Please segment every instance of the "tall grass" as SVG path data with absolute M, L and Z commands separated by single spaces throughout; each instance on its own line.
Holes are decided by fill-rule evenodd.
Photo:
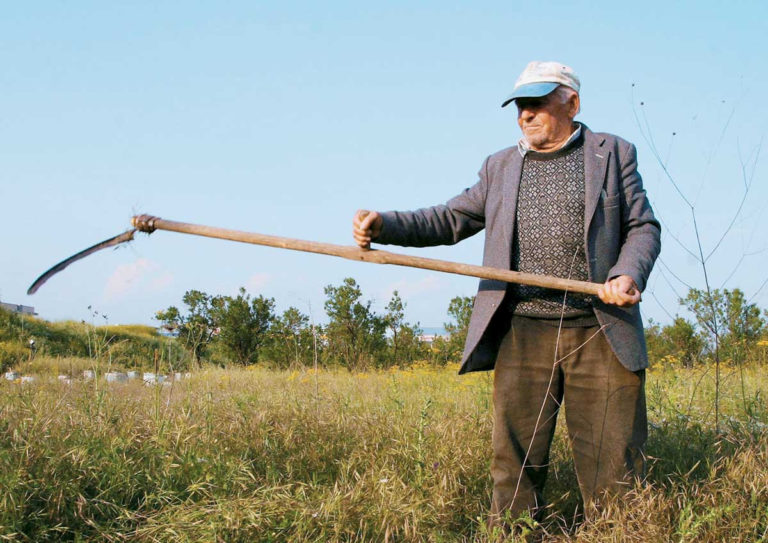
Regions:
M 26 541 L 101 539 L 151 541 L 481 541 L 490 539 L 483 529 L 490 499 L 490 374 L 455 376 L 455 369 L 421 368 L 362 374 L 331 371 L 209 370 L 169 387 L 147 387 L 137 383 L 105 387 L 105 383 L 83 382 L 69 386 L 43 380 L 33 385 L 0 384 L 0 533 L 4 539 Z M 610 504 L 601 512 L 578 524 L 576 484 L 563 427 L 557 429 L 547 498 L 554 504 L 539 530 L 550 539 L 594 541 L 759 541 L 768 528 L 768 416 L 762 402 L 768 388 L 758 366 L 745 370 L 746 391 L 754 401 L 751 413 L 745 413 L 742 400 L 722 404 L 730 424 L 725 434 L 718 437 L 707 423 L 714 379 L 702 370 L 657 369 L 648 376 L 651 428 L 648 450 L 651 466 L 648 485 L 635 489 L 623 504 Z M 728 397 L 738 397 L 742 385 L 736 377 L 722 381 Z

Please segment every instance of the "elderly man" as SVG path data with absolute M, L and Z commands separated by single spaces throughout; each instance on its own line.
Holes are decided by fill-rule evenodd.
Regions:
M 540 517 L 544 503 L 542 493 L 547 474 L 550 447 L 560 406 L 567 405 L 566 420 L 580 490 L 585 502 L 595 502 L 602 493 L 617 493 L 644 473 L 643 447 L 647 436 L 644 372 L 648 362 L 638 302 L 660 248 L 660 231 L 637 171 L 635 146 L 613 135 L 593 132 L 573 119 L 580 109 L 580 80 L 570 68 L 555 62 L 532 62 L 525 68 L 503 107 L 514 101 L 523 136 L 517 145 L 488 156 L 480 169 L 478 182 L 445 204 L 410 212 L 358 211 L 353 220 L 353 236 L 360 246 L 367 247 L 372 242 L 410 246 L 453 244 L 485 228 L 484 265 L 602 283 L 599 298 L 481 279 L 470 323 L 460 373 L 494 369 L 494 412 L 491 520 L 510 514 L 514 517 L 526 511 Z

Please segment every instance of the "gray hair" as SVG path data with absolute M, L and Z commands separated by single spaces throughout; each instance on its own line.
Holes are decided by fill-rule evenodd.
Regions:
M 563 104 L 567 103 L 569 99 L 573 96 L 578 96 L 579 94 L 577 91 L 570 87 L 561 84 L 552 92 L 553 96 L 559 101 Z M 577 108 L 576 114 L 580 113 L 580 105 L 578 110 Z

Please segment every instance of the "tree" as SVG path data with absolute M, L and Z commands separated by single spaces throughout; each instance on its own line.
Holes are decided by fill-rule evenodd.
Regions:
M 449 335 L 447 339 L 437 338 L 433 343 L 433 359 L 439 363 L 444 364 L 450 361 L 460 361 L 467 335 L 469 324 L 474 303 L 474 297 L 465 297 L 455 297 L 450 301 L 448 309 L 448 315 L 452 318 L 452 322 L 444 323 L 444 327 Z
M 404 304 L 397 290 L 395 290 L 386 308 L 387 312 L 384 318 L 387 327 L 391 333 L 392 360 L 397 364 L 398 350 L 401 330 L 404 324 Z
M 706 340 L 696 329 L 693 323 L 681 317 L 677 317 L 671 326 L 665 327 L 664 331 L 674 351 L 674 355 L 682 362 L 683 366 L 688 368 L 693 367 L 694 363 L 700 360 L 706 346 Z
M 163 311 L 158 311 L 155 316 L 165 327 L 178 333 L 178 338 L 191 353 L 195 361 L 199 364 L 213 338 L 217 327 L 212 313 L 213 307 L 213 298 L 206 293 L 196 290 L 189 290 L 184 294 L 182 301 L 187 307 L 187 314 L 182 314 L 177 307 L 172 306 Z
M 267 354 L 272 362 L 281 367 L 288 367 L 294 364 L 309 365 L 313 361 L 315 346 L 315 335 L 320 333 L 316 328 L 313 333 L 312 327 L 309 323 L 309 317 L 294 307 L 289 307 L 281 316 L 275 319 L 270 332 L 270 339 Z
M 386 326 L 384 319 L 375 314 L 371 309 L 371 301 L 361 303 L 362 292 L 353 278 L 345 278 L 342 285 L 335 287 L 331 285 L 326 286 L 324 290 L 327 297 L 324 306 L 330 320 L 326 328 L 329 354 L 350 369 L 363 369 L 372 363 L 377 366 L 382 359 L 383 349 L 386 344 L 385 337 Z
M 746 301 L 743 293 L 739 288 L 731 290 L 714 289 L 709 297 L 706 291 L 695 289 L 690 289 L 686 297 L 679 302 L 693 313 L 698 323 L 710 337 L 709 348 L 714 348 L 716 342 L 722 355 L 738 363 L 743 361 L 747 353 L 753 349 L 765 328 L 765 321 L 761 316 L 761 311 L 755 304 L 751 304 Z
M 707 344 L 706 339 L 696 328 L 695 324 L 681 317 L 676 317 L 673 324 L 662 327 L 651 320 L 646 330 L 646 335 L 649 357 L 652 361 L 657 361 L 667 357 L 673 357 L 681 362 L 684 367 L 692 367 L 704 354 Z
M 411 325 L 405 321 L 404 309 L 406 304 L 402 300 L 399 293 L 395 290 L 386 308 L 387 312 L 383 318 L 390 333 L 388 341 L 390 353 L 389 360 L 394 364 L 411 363 L 416 359 L 424 354 L 424 350 L 419 338 L 421 331 L 417 325 Z
M 241 287 L 236 297 L 218 296 L 212 299 L 212 314 L 215 322 L 218 326 L 218 339 L 225 353 L 239 364 L 244 365 L 255 363 L 258 359 L 260 349 L 266 341 L 268 331 L 274 319 L 274 299 L 260 296 L 253 298 Z
M 465 297 L 455 297 L 450 301 L 448 309 L 448 315 L 454 319 L 454 322 L 445 324 L 446 330 L 450 333 L 463 334 L 462 342 L 466 337 L 474 305 L 475 297 L 463 296 Z
M 448 309 L 448 315 L 453 318 L 453 322 L 445 323 L 444 326 L 449 335 L 449 346 L 453 359 L 460 359 L 462 354 L 467 335 L 474 302 L 474 297 L 465 297 L 455 297 L 450 301 Z

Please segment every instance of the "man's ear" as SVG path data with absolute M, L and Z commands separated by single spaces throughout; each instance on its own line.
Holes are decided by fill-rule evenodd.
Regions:
M 580 109 L 580 98 L 577 93 L 573 93 L 569 98 L 568 103 L 568 114 L 572 119 L 579 113 Z

